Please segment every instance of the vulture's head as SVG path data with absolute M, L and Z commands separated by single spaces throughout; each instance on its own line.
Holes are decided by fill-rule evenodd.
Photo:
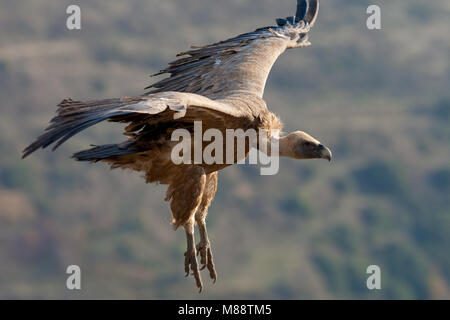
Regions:
M 292 133 L 285 137 L 287 144 L 287 150 L 289 150 L 288 156 L 292 158 L 299 159 L 325 159 L 331 162 L 332 154 L 329 148 L 326 147 L 317 140 L 303 131 L 297 131 Z

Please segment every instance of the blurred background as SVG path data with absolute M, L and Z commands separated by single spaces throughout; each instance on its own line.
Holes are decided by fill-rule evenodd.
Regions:
M 0 0 L 0 298 L 177 299 L 249 298 L 260 299 L 450 299 L 450 32 L 450 1 L 401 0 L 393 1 L 322 0 L 319 19 L 310 35 L 312 47 L 288 51 L 278 60 L 269 79 L 265 95 L 269 107 L 283 118 L 286 131 L 305 130 L 332 148 L 334 162 L 282 160 L 279 175 L 260 177 L 258 166 L 233 166 L 219 173 L 219 190 L 207 219 L 219 278 L 214 286 L 204 272 L 205 293 L 198 295 L 193 278 L 184 279 L 184 270 L 185 232 L 172 230 L 168 204 L 163 201 L 166 187 L 146 184 L 137 173 L 108 169 L 107 165 L 78 163 L 70 159 L 72 153 L 95 144 L 122 141 L 120 125 L 103 124 L 83 132 L 53 153 L 40 151 L 25 160 L 20 160 L 21 150 L 42 132 L 62 98 L 95 99 L 142 94 L 143 88 L 156 80 L 148 78 L 191 45 L 201 45 L 274 24 L 274 19 L 295 13 L 295 0 L 166 0 L 16 1 Z M 70 291 L 65 288 L 67 265 L 78 264 L 82 270 L 82 291 Z M 66 27 L 66 8 L 73 3 L 81 6 L 82 30 L 69 32 Z M 368 31 L 366 9 L 371 3 L 382 6 L 382 30 Z M 382 290 L 368 291 L 366 267 L 379 264 L 382 272 Z

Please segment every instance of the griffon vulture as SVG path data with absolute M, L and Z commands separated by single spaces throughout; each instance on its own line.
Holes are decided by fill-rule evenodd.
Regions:
M 174 164 L 171 160 L 171 151 L 176 143 L 170 139 L 175 129 L 183 128 L 192 133 L 194 121 L 202 121 L 203 130 L 214 128 L 223 132 L 227 129 L 263 129 L 268 131 L 281 129 L 282 125 L 278 117 L 269 111 L 263 98 L 264 87 L 269 73 L 277 58 L 287 49 L 309 46 L 308 33 L 316 20 L 319 8 L 318 0 L 298 0 L 296 16 L 277 20 L 277 26 L 267 27 L 226 40 L 178 54 L 179 58 L 157 74 L 170 74 L 167 78 L 150 86 L 145 94 L 140 96 L 82 102 L 69 99 L 64 100 L 58 105 L 57 114 L 40 137 L 23 151 L 24 158 L 36 150 L 54 144 L 53 150 L 79 132 L 104 120 L 129 124 L 126 128 L 127 141 L 121 143 L 98 146 L 74 154 L 73 158 L 80 161 L 106 162 L 113 168 L 124 168 L 144 172 L 147 183 L 157 182 L 168 185 L 166 200 L 170 202 L 174 228 L 184 227 L 187 238 L 187 250 L 185 254 L 184 268 L 187 277 L 191 270 L 200 291 L 203 287 L 196 255 L 200 255 L 201 270 L 207 267 L 210 277 L 215 281 L 217 276 L 205 221 L 208 208 L 216 193 L 218 178 L 217 172 L 230 164 L 214 164 L 198 163 Z M 279 141 L 279 155 L 297 159 L 308 159 L 319 158 L 331 160 L 331 151 L 305 132 L 297 131 L 284 136 L 270 137 Z M 195 224 L 199 229 L 200 241 L 195 246 L 194 233 Z

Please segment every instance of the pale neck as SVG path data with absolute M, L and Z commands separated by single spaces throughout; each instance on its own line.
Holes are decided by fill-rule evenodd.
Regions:
M 293 152 L 292 147 L 287 136 L 277 138 L 273 137 L 270 139 L 275 140 L 277 140 L 274 142 L 278 142 L 278 154 L 281 157 L 293 157 Z M 272 144 L 268 142 L 267 153 L 268 156 L 272 156 Z M 274 149 L 274 153 L 276 154 L 277 153 Z

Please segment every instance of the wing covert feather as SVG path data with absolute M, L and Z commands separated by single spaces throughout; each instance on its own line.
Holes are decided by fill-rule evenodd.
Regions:
M 70 138 L 85 129 L 106 120 L 117 122 L 130 123 L 127 132 L 138 130 L 142 125 L 162 122 L 185 121 L 191 121 L 201 120 L 206 123 L 215 122 L 218 118 L 231 117 L 241 117 L 240 111 L 232 106 L 194 94 L 175 92 L 165 92 L 147 96 L 125 97 L 118 99 L 112 99 L 82 102 L 69 99 L 62 101 L 58 106 L 57 115 L 53 118 L 43 134 L 23 151 L 23 158 L 40 148 L 45 148 L 55 142 L 54 150 Z M 188 112 L 189 110 L 189 118 L 183 119 Z

